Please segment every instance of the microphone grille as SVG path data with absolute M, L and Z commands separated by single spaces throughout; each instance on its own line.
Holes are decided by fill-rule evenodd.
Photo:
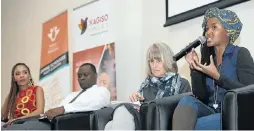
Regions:
M 199 36 L 198 38 L 201 44 L 203 44 L 207 41 L 206 40 L 205 36 Z

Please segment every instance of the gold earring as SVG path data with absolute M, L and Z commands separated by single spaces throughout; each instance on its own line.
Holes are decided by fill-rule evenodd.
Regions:
M 31 78 L 29 78 L 29 80 L 28 85 L 31 86 L 32 85 L 31 80 Z

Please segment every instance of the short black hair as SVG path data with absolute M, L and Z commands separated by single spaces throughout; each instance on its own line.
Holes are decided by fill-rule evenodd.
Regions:
M 80 68 L 84 66 L 90 66 L 91 69 L 93 73 L 97 73 L 96 68 L 93 64 L 89 63 L 85 63 L 81 65 Z

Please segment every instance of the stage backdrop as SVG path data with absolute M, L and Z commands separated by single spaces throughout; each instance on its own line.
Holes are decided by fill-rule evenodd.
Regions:
M 68 25 L 67 21 L 68 21 L 67 11 L 66 11 L 62 13 L 44 23 L 43 22 L 42 39 L 41 57 L 40 70 L 40 86 L 42 86 L 44 90 L 45 98 L 45 110 L 57 106 L 60 102 L 70 91 L 70 70 L 68 56 Z
M 80 66 L 81 65 L 86 62 L 92 63 L 96 66 L 98 74 L 98 81 L 97 79 L 98 84 L 108 88 L 111 93 L 111 99 L 116 101 L 117 97 L 116 92 L 117 87 L 116 86 L 115 53 L 115 32 L 113 23 L 112 23 L 114 16 L 111 15 L 112 4 L 110 0 L 101 0 L 97 1 L 94 1 L 87 4 L 74 9 L 73 20 L 73 33 L 74 37 L 73 52 L 73 92 L 81 89 L 78 83 L 77 76 L 77 72 Z

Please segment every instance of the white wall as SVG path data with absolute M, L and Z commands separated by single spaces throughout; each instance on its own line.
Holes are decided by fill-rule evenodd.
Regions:
M 154 42 L 161 41 L 165 42 L 172 48 L 174 53 L 176 53 L 186 46 L 190 42 L 194 40 L 201 35 L 202 29 L 201 31 L 202 16 L 179 24 L 164 28 L 163 26 L 165 22 L 165 0 L 114 0 L 115 8 L 115 15 L 117 15 L 116 25 L 117 27 L 116 56 L 116 60 L 118 95 L 119 100 L 127 100 L 128 96 L 135 90 L 138 89 L 145 76 L 145 56 L 147 48 Z M 5 98 L 10 87 L 10 73 L 13 65 L 18 62 L 24 62 L 28 64 L 32 71 L 33 78 L 38 83 L 39 73 L 41 41 L 42 23 L 46 21 L 67 9 L 69 12 L 69 43 L 71 44 L 73 41 L 71 33 L 71 25 L 72 9 L 91 0 L 53 0 L 55 1 L 49 0 L 2 0 L 2 58 L 1 56 L 2 64 L 1 102 L 3 102 L 3 98 Z M 254 18 L 252 14 L 254 11 L 254 1 L 248 2 L 228 8 L 236 12 L 241 19 L 244 26 L 242 32 L 241 37 L 238 41 L 241 46 L 247 47 L 250 51 L 254 53 L 252 38 L 254 26 Z M 188 70 L 186 62 L 181 59 L 178 63 L 181 75 L 188 77 Z M 72 63 L 72 54 L 70 54 L 70 63 Z M 173 6 L 170 8 L 178 8 Z M 181 6 L 187 5 L 186 3 Z
M 142 57 L 141 52 L 142 25 L 143 23 L 142 17 L 142 13 L 143 1 L 139 0 L 114 0 L 116 5 L 115 12 L 117 16 L 116 24 L 117 28 L 116 55 L 116 72 L 117 88 L 118 100 L 128 100 L 129 95 L 133 92 L 137 90 L 140 86 L 143 79 L 140 72 L 144 69 L 140 66 L 142 64 L 141 57 Z

